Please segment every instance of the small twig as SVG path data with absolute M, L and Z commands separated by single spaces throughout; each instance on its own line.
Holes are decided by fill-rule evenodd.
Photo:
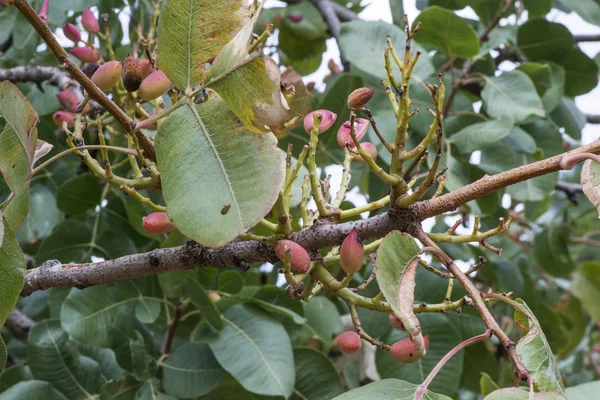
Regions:
M 380 348 L 388 351 L 390 350 L 390 346 L 372 337 L 366 333 L 363 329 L 359 319 L 356 307 L 354 304 L 349 304 L 350 312 L 352 321 L 358 334 L 360 335 L 362 339 L 366 340 L 370 343 Z

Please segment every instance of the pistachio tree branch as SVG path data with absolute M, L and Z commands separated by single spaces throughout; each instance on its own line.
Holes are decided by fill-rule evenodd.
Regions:
M 156 161 L 156 156 L 153 143 L 142 131 L 134 131 L 136 123 L 115 103 L 86 76 L 80 68 L 76 65 L 56 39 L 46 23 L 31 6 L 26 0 L 16 0 L 14 5 L 35 29 L 58 60 L 60 67 L 68 72 L 85 90 L 90 98 L 96 101 L 112 115 L 113 115 L 126 132 L 135 134 L 146 156 L 151 160 Z
M 57 67 L 47 66 L 19 66 L 14 68 L 4 69 L 0 68 L 0 81 L 7 80 L 13 82 L 28 82 L 40 84 L 45 82 L 63 89 L 68 87 L 72 90 L 80 86 L 69 74 L 68 74 Z
M 486 175 L 480 179 L 468 185 L 454 191 L 433 199 L 418 204 L 419 208 L 419 218 L 423 220 L 455 209 L 461 205 L 511 185 L 537 177 L 561 170 L 560 162 L 562 158 L 584 153 L 600 154 L 600 139 L 592 143 L 562 154 L 516 168 L 494 175 Z

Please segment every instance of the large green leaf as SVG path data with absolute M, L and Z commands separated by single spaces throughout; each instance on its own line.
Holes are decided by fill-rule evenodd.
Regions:
M 162 191 L 167 205 L 167 213 L 181 232 L 195 241 L 208 246 L 223 246 L 254 225 L 267 214 L 275 202 L 283 182 L 284 158 L 276 146 L 276 139 L 272 134 L 256 135 L 248 132 L 231 111 L 227 109 L 222 100 L 213 99 L 194 109 L 185 106 L 174 112 L 159 128 L 156 145 L 158 162 L 161 172 Z
M 566 72 L 565 95 L 573 97 L 587 93 L 596 87 L 598 83 L 598 73 L 599 69 L 596 63 L 579 48 L 575 46 L 568 51 L 561 60 L 557 62 L 564 68 Z
M 399 378 L 415 384 L 420 384 L 444 356 L 462 340 L 460 333 L 452 323 L 443 315 L 425 313 L 419 315 L 423 334 L 428 334 L 430 346 L 425 356 L 414 362 L 409 364 L 400 363 L 392 358 L 388 351 L 377 349 L 376 356 L 376 364 L 378 372 L 382 378 Z M 454 396 L 458 390 L 463 370 L 464 351 L 460 351 L 449 360 L 444 367 L 436 376 L 429 386 L 432 391 L 450 396 Z M 391 344 L 407 337 L 407 333 L 393 329 L 384 342 Z
M 408 234 L 397 231 L 391 231 L 383 240 L 377 252 L 377 280 L 379 287 L 397 318 L 401 320 L 416 348 L 420 355 L 425 353 L 424 343 L 419 321 L 413 311 L 414 295 L 417 264 L 415 260 L 420 250 L 414 238 Z
M 583 304 L 583 305 L 592 318 L 596 321 L 600 321 L 600 263 L 588 261 L 581 264 L 575 273 L 571 285 L 571 291 Z
M 304 305 L 304 315 L 307 320 L 306 325 L 313 335 L 319 338 L 323 345 L 323 351 L 328 352 L 331 346 L 333 336 L 342 332 L 343 328 L 340 315 L 334 304 L 327 297 L 315 297 L 309 302 Z
M 384 379 L 352 390 L 334 398 L 334 400 L 364 400 L 368 399 L 387 400 L 413 400 L 419 386 L 399 379 Z M 427 390 L 422 397 L 423 400 L 451 400 L 451 398 L 444 395 L 438 394 Z
M 562 24 L 551 22 L 545 19 L 531 19 L 520 26 L 517 35 L 519 49 L 527 56 L 530 61 L 545 60 L 557 61 L 561 60 L 564 56 L 575 44 L 573 37 L 567 28 Z
M 486 84 L 481 94 L 487 113 L 492 117 L 510 116 L 515 122 L 519 123 L 524 121 L 533 116 L 545 117 L 545 113 L 542 102 L 531 80 L 525 73 L 515 70 L 516 71 L 505 72 L 496 77 L 485 77 Z
M 564 128 L 566 133 L 574 139 L 579 140 L 581 139 L 581 133 L 587 122 L 586 117 L 576 105 L 572 99 L 565 97 L 563 97 L 557 106 L 553 111 L 551 115 L 552 120 L 560 127 Z
M 289 397 L 293 393 L 295 378 L 294 366 L 292 362 L 293 356 L 290 340 L 284 328 L 265 313 L 254 308 L 243 305 L 236 305 L 228 310 L 224 315 L 225 327 L 216 339 L 209 341 L 209 345 L 220 365 L 248 390 L 258 394 Z M 275 343 L 277 347 L 275 352 L 273 347 Z
M 44 185 L 36 184 L 30 189 L 29 212 L 23 224 L 15 232 L 18 238 L 21 243 L 34 242 L 44 238 L 50 235 L 55 227 L 62 221 L 63 215 L 57 207 L 55 195 Z
M 294 349 L 294 361 L 296 373 L 296 381 L 292 400 L 329 400 L 341 394 L 343 390 L 339 375 L 331 360 L 322 352 L 311 349 Z
M 467 126 L 451 136 L 447 141 L 453 144 L 459 149 L 460 153 L 469 153 L 487 147 L 496 146 L 498 141 L 509 135 L 514 123 L 513 118 L 509 115 L 502 115 L 500 118 L 483 122 L 475 123 Z
M 534 250 L 535 258 L 539 266 L 545 271 L 553 276 L 560 277 L 567 277 L 576 268 L 571 257 L 568 246 L 571 231 L 567 226 L 557 225 L 549 225 L 541 232 L 535 236 L 534 245 Z
M 247 2 L 243 0 L 228 0 L 216 2 L 209 0 L 171 0 L 166 3 L 159 19 L 158 36 L 159 66 L 179 89 L 190 89 L 204 80 L 204 64 L 219 53 L 222 48 L 235 36 L 240 29 L 250 18 Z
M 4 371 L 7 359 L 7 351 L 6 346 L 1 336 L 0 337 L 0 375 L 1 377 L 4 372 Z
M 584 164 L 581 171 L 581 178 L 582 190 L 588 199 L 596 208 L 600 215 L 600 163 L 588 159 Z
M 529 13 L 531 17 L 538 16 L 543 16 L 547 14 L 551 10 L 552 6 L 552 0 L 524 0 L 523 3 L 525 7 Z
M 575 12 L 583 19 L 588 22 L 595 25 L 600 26 L 600 5 L 597 1 L 593 0 L 560 0 L 560 4 L 561 3 Z
M 586 400 L 594 398 L 600 390 L 600 381 L 594 381 L 570 387 L 566 389 L 566 392 L 568 400 Z
M 214 303 L 209 296 L 207 291 L 203 287 L 197 279 L 190 279 L 187 284 L 189 297 L 192 302 L 211 325 L 215 329 L 219 330 L 223 329 L 224 325 L 221 315 Z
M 207 344 L 203 343 L 187 343 L 175 350 L 163 365 L 163 385 L 166 393 L 181 398 L 190 398 L 204 395 L 212 391 L 217 385 L 225 373 L 213 355 Z
M 14 233 L 0 211 L 0 273 L 2 285 L 2 289 L 0 292 L 0 326 L 3 325 L 11 310 L 14 308 L 24 284 L 24 275 L 26 267 L 24 256 Z
M 129 280 L 111 284 L 95 286 L 82 290 L 73 289 L 67 297 L 61 308 L 61 321 L 63 329 L 80 342 L 99 347 L 110 347 L 116 327 L 114 323 L 117 317 L 131 306 L 135 306 L 135 314 L 141 322 L 150 323 L 154 321 L 160 311 L 162 298 L 155 297 L 154 278 L 144 278 L 136 280 Z
M 59 320 L 47 320 L 35 325 L 29 332 L 27 347 L 27 362 L 35 379 L 47 381 L 69 398 L 89 397 L 100 388 L 100 369 L 98 364 L 90 358 L 80 355 L 77 351 L 74 343 L 69 341 L 69 335 L 61 329 Z
M 479 54 L 479 39 L 474 29 L 468 22 L 451 11 L 437 6 L 433 6 L 426 9 L 418 15 L 413 24 L 413 29 L 420 21 L 422 25 L 414 39 L 421 44 L 439 50 L 449 56 L 455 56 L 459 58 L 469 58 Z
M 389 35 L 396 49 L 403 49 L 405 45 L 406 35 L 400 27 L 380 21 L 369 21 L 355 20 L 346 23 L 342 23 L 339 41 L 340 50 L 346 59 L 351 62 L 352 66 L 371 76 L 378 81 L 385 76 L 385 64 L 383 54 L 383 50 L 386 45 L 386 36 Z M 416 65 L 412 76 L 424 80 L 434 72 L 428 53 L 425 49 L 413 42 L 411 48 L 413 52 L 421 51 L 422 53 Z M 396 77 L 402 76 L 397 68 L 393 65 L 393 70 Z
M 0 400 L 20 400 L 25 399 L 48 400 L 67 400 L 67 398 L 53 387 L 50 383 L 39 380 L 30 380 L 28 381 L 23 381 L 16 384 L 0 394 Z
M 523 329 L 521 337 L 517 343 L 515 349 L 523 364 L 529 374 L 534 386 L 538 391 L 556 393 L 564 395 L 564 388 L 558 367 L 545 336 L 540 327 L 539 323 L 524 301 L 516 299 L 529 313 L 525 314 L 519 310 L 515 310 L 514 318 L 516 323 Z
M 539 393 L 531 392 L 517 388 L 504 388 L 495 391 L 486 396 L 483 400 L 567 400 L 564 396 L 554 393 Z
M 279 67 L 271 58 L 257 57 L 249 60 L 219 79 L 209 83 L 210 87 L 220 95 L 228 106 L 248 129 L 257 133 L 264 133 L 272 131 L 282 131 L 286 129 L 284 125 L 290 118 L 290 110 L 281 92 Z
M 29 185 L 29 175 L 35 161 L 35 153 L 38 134 L 36 126 L 38 121 L 38 115 L 17 87 L 9 81 L 5 81 L 0 84 L 0 121 L 4 120 L 3 129 L 0 133 L 0 172 L 12 194 L 0 207 L 10 227 L 14 229 L 21 225 L 27 214 L 28 209 Z
M 99 180 L 95 176 L 90 173 L 79 175 L 68 180 L 59 187 L 56 203 L 59 209 L 65 213 L 71 215 L 75 215 L 80 214 L 99 205 L 102 193 Z

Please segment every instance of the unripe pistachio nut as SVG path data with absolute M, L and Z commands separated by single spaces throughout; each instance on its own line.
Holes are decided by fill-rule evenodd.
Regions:
M 126 90 L 130 92 L 133 92 L 138 90 L 140 86 L 143 79 L 141 67 L 138 61 L 134 58 L 128 55 L 123 62 L 122 72 L 122 76 L 123 84 Z
M 342 124 L 338 130 L 337 135 L 337 140 L 340 147 L 344 148 L 348 145 L 354 148 L 355 144 L 350 134 L 351 130 L 351 121 L 347 121 Z M 360 141 L 364 137 L 368 130 L 369 124 L 369 120 L 361 118 L 355 118 L 354 123 L 354 132 L 358 141 Z
M 138 95 L 142 100 L 149 101 L 153 100 L 161 96 L 168 91 L 171 87 L 172 83 L 167 77 L 161 70 L 158 70 L 153 72 L 144 79 L 143 80 L 138 91 Z
M 301 272 L 305 272 L 309 269 L 311 260 L 309 254 L 305 249 L 295 242 L 288 240 L 283 239 L 278 242 L 275 248 L 276 255 L 283 263 L 285 259 L 286 250 L 289 249 L 290 257 L 290 267 L 295 270 Z
M 321 114 L 321 121 L 319 127 L 319 134 L 323 133 L 333 126 L 337 118 L 337 114 L 334 113 L 328 110 L 321 109 L 313 111 L 306 115 L 304 119 L 304 128 L 306 133 L 310 134 L 314 124 L 314 114 Z
M 99 24 L 97 19 L 94 15 L 90 8 L 87 9 L 82 12 L 82 17 L 81 21 L 82 25 L 86 31 L 92 34 L 97 34 L 99 31 Z
M 365 142 L 360 144 L 362 150 L 374 159 L 377 157 L 377 149 L 375 145 L 369 142 Z M 354 154 L 354 156 L 353 160 L 356 162 L 362 163 L 366 162 L 363 158 L 363 157 L 358 154 Z M 358 149 L 354 147 L 350 149 L 352 152 L 357 153 Z
M 356 228 L 353 228 L 349 235 L 345 238 L 340 247 L 340 261 L 342 269 L 348 274 L 353 274 L 359 271 L 363 265 L 364 253 L 364 247 L 358 233 Z
M 347 105 L 351 109 L 358 109 L 364 107 L 370 100 L 374 94 L 374 90 L 369 88 L 364 87 L 354 90 L 348 97 Z
M 75 57 L 81 61 L 88 63 L 96 63 L 98 60 L 98 55 L 96 51 L 90 48 L 86 47 L 76 47 L 71 50 L 71 52 Z
M 121 63 L 118 61 L 109 61 L 98 68 L 94 74 L 91 79 L 102 91 L 107 91 L 114 87 L 117 83 L 121 77 L 122 67 Z
M 79 30 L 75 25 L 68 23 L 64 25 L 63 25 L 62 29 L 64 34 L 67 38 L 75 43 L 77 43 L 81 41 L 81 34 Z
M 166 212 L 154 212 L 142 218 L 142 228 L 147 232 L 151 234 L 161 234 L 168 233 L 176 229 L 176 228 L 168 217 Z
M 360 337 L 356 332 L 352 331 L 346 331 L 337 336 L 336 341 L 337 346 L 343 353 L 350 354 L 355 353 L 361 349 L 362 345 L 362 341 Z
M 397 361 L 403 363 L 411 363 L 421 358 L 417 352 L 414 344 L 410 338 L 405 338 L 393 344 L 390 349 L 390 355 Z M 425 335 L 423 338 L 426 351 L 429 347 L 429 335 Z

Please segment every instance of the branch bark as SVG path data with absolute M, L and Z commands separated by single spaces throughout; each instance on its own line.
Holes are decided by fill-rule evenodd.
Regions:
M 576 42 L 593 42 L 600 41 L 600 34 L 581 34 L 579 35 L 573 35 L 574 38 Z
M 600 124 L 600 115 L 585 114 L 587 123 L 596 124 Z
M 6 328 L 18 339 L 26 342 L 28 335 L 29 331 L 36 323 L 25 314 L 16 308 L 11 311 L 6 320 L 4 326 Z
M 600 154 L 600 140 L 590 144 L 553 157 L 516 168 L 491 176 L 487 175 L 475 182 L 449 193 L 425 202 L 419 203 L 419 218 L 423 220 L 455 209 L 461 205 L 486 195 L 503 188 L 529 179 L 561 170 L 560 161 L 563 157 L 586 152 L 596 154 Z
M 74 90 L 80 86 L 71 76 L 57 67 L 43 66 L 19 66 L 8 69 L 0 69 L 0 81 L 7 80 L 13 82 L 25 82 L 40 83 L 45 82 L 63 89 L 67 89 Z

